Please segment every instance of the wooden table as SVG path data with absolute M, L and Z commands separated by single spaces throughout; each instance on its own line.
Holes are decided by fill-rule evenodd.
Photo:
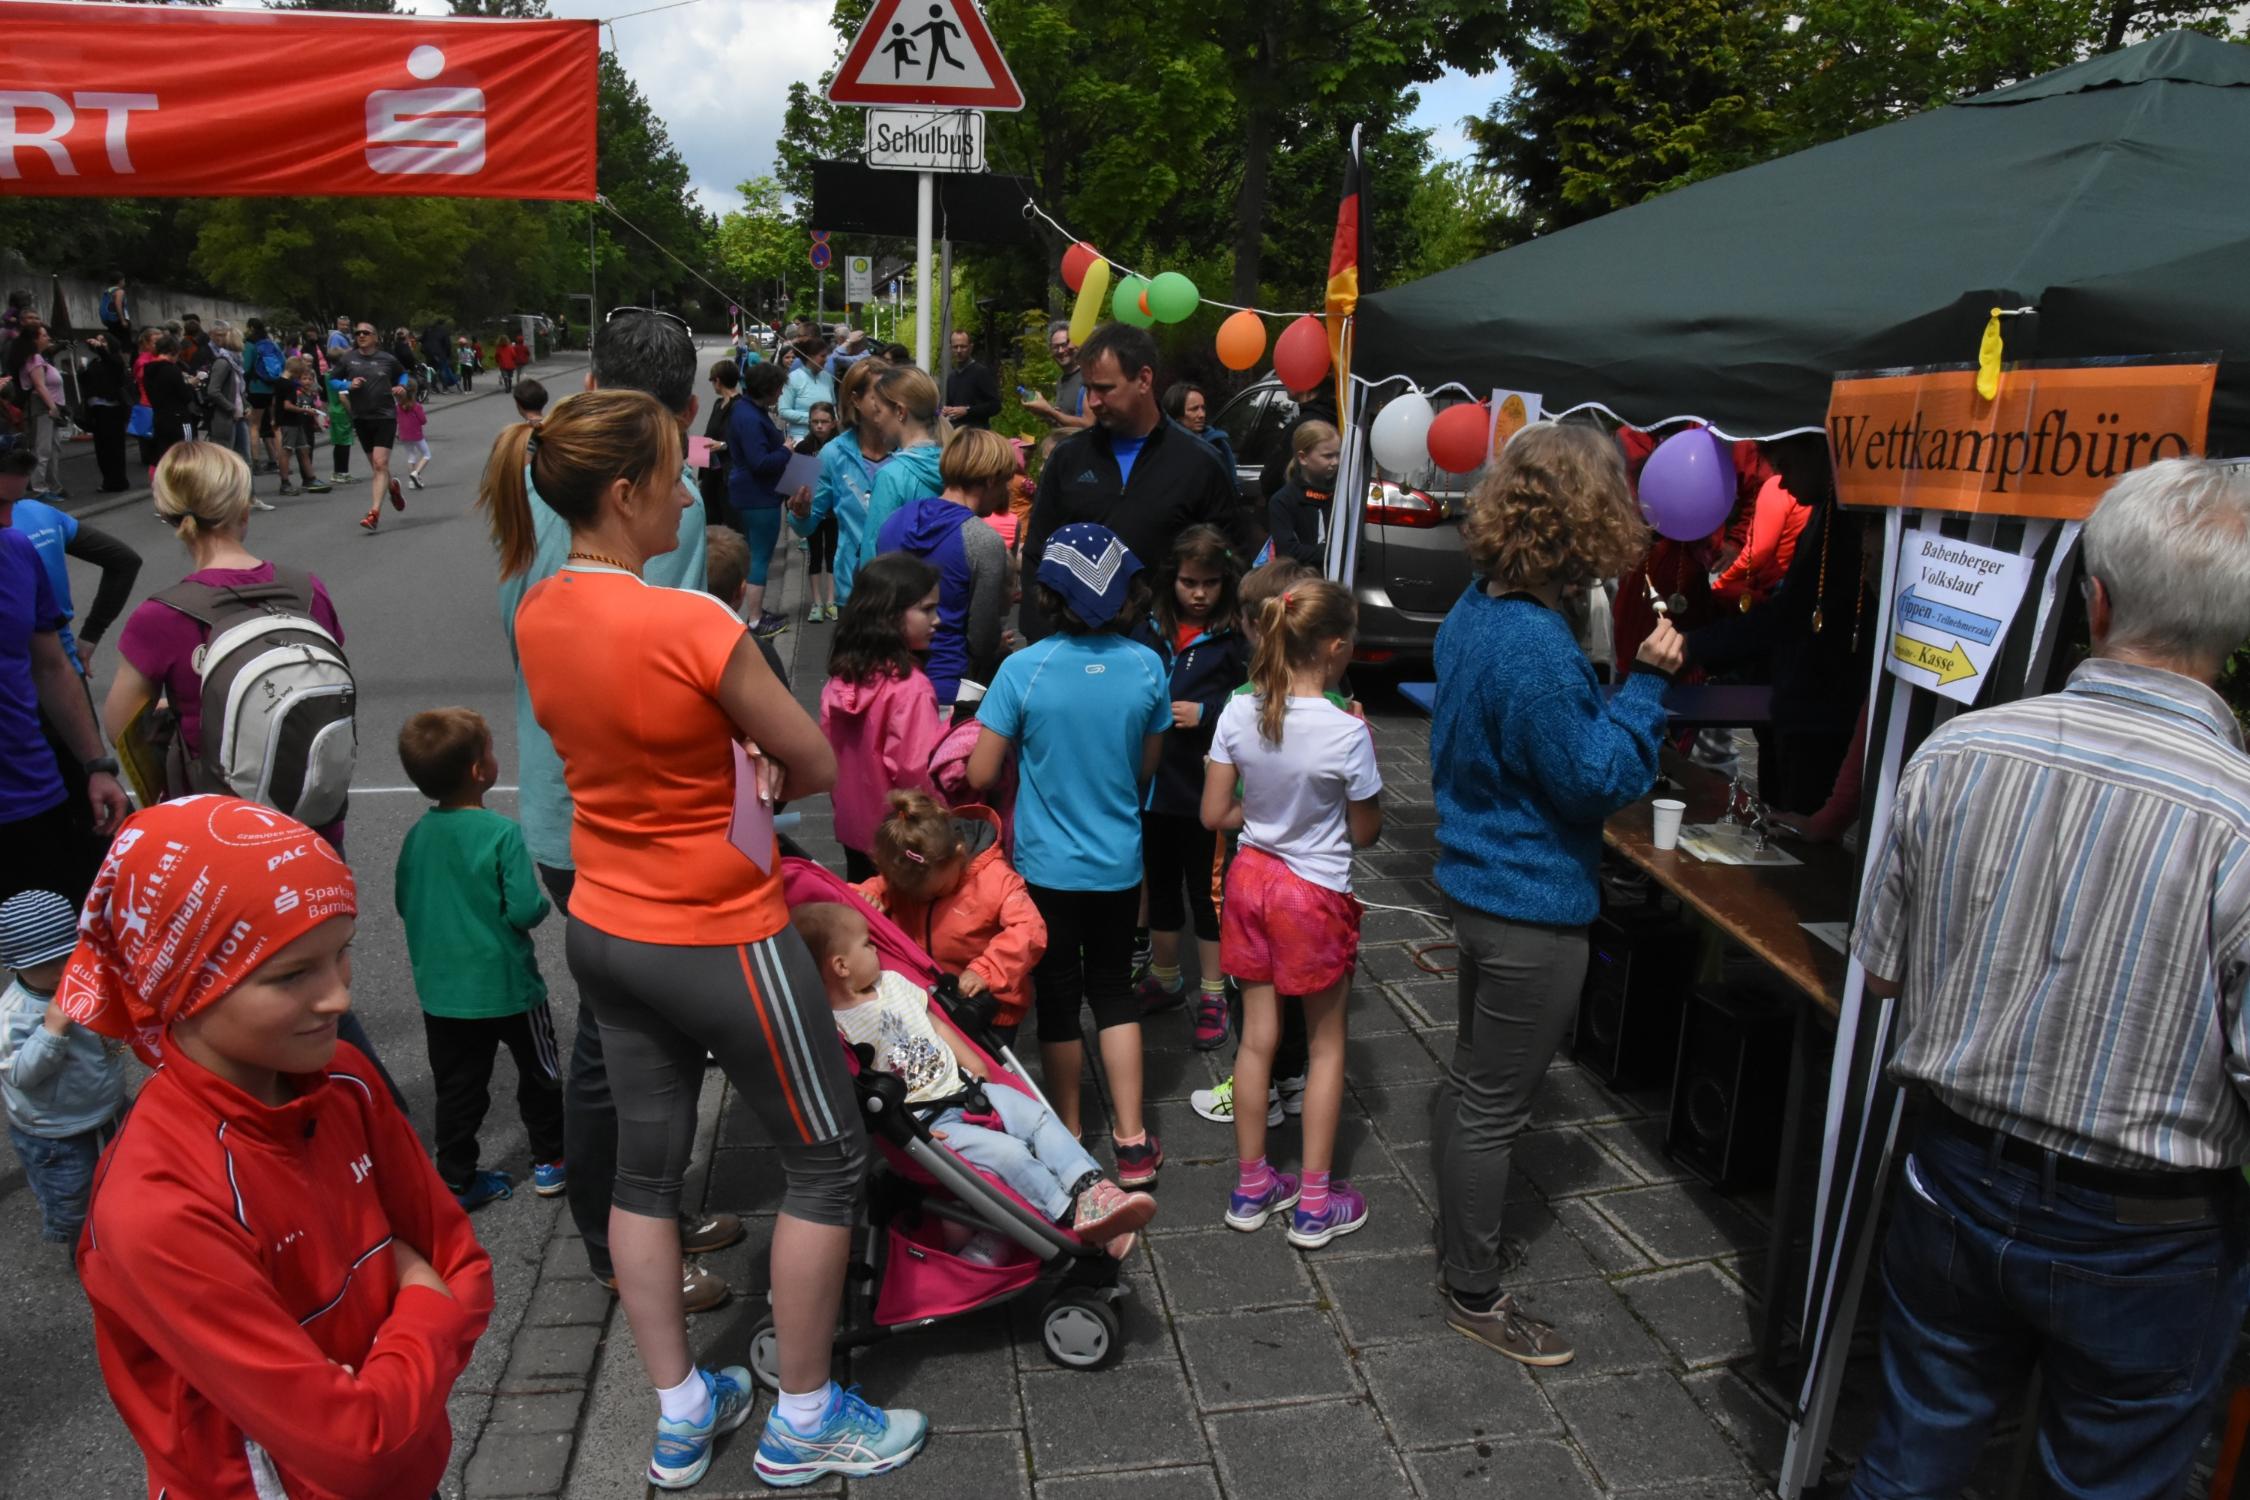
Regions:
M 1652 806 L 1646 798 L 1609 818 L 1603 831 L 1606 845 L 1646 872 L 1727 937 L 1757 956 L 1833 1017 L 1840 1007 L 1846 969 L 1846 957 L 1799 925 L 1807 921 L 1849 921 L 1855 906 L 1857 871 L 1854 857 L 1836 845 L 1812 845 L 1777 830 L 1774 842 L 1803 861 L 1800 865 L 1760 866 L 1706 863 L 1680 850 L 1659 851 L 1652 844 Z M 1672 794 L 1687 804 L 1684 824 L 1713 823 L 1725 810 L 1728 779 L 1666 751 L 1663 774 L 1684 790 Z

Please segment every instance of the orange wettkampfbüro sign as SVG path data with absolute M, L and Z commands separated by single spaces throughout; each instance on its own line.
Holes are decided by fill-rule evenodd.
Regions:
M 459 196 L 590 200 L 596 191 L 598 26 L 593 21 L 506 21 L 209 8 L 0 0 L 0 27 L 11 59 L 0 82 L 0 196 Z
M 2109 363 L 2053 367 L 2009 366 L 1993 401 L 1976 394 L 1974 366 L 1841 378 L 1834 382 L 1827 423 L 1839 497 L 1846 505 L 1907 507 L 2070 520 L 2085 518 L 2117 476 L 2158 459 L 2203 453 L 2216 363 Z

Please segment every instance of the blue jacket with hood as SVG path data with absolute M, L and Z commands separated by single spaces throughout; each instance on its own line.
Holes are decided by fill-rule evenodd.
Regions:
M 965 506 L 941 497 L 920 499 L 895 512 L 880 528 L 876 553 L 902 551 L 925 560 L 939 571 L 939 626 L 929 648 L 925 669 L 941 706 L 953 703 L 964 676 L 988 685 L 997 663 L 1002 616 L 1007 605 L 1006 550 L 997 531 Z
M 1172 702 L 1193 701 L 1201 705 L 1202 713 L 1194 726 L 1172 728 L 1163 737 L 1159 763 L 1144 802 L 1145 809 L 1162 815 L 1199 819 L 1205 779 L 1205 762 L 1215 731 L 1217 717 L 1229 697 L 1248 679 L 1250 652 L 1247 638 L 1232 625 L 1199 633 L 1183 647 L 1177 647 L 1152 614 L 1136 628 L 1133 638 L 1155 650 L 1167 668 Z

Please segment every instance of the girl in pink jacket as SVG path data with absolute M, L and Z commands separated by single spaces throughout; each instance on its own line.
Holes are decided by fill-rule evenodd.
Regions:
M 875 828 L 888 811 L 887 797 L 894 789 L 931 790 L 929 760 L 943 733 L 933 688 L 916 659 L 928 646 L 938 625 L 939 575 L 933 567 L 909 554 L 891 553 L 872 559 L 855 577 L 852 595 L 842 612 L 831 649 L 830 676 L 821 696 L 821 727 L 838 757 L 838 775 L 832 794 L 835 833 L 846 852 L 846 877 L 856 883 L 879 873 L 871 855 Z

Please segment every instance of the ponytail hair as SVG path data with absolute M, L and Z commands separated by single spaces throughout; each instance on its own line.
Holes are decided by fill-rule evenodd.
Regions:
M 602 494 L 621 477 L 635 490 L 661 483 L 667 491 L 679 480 L 683 446 L 677 417 L 644 391 L 593 390 L 562 400 L 539 427 L 525 422 L 505 428 L 495 443 L 480 485 L 478 504 L 483 509 L 500 556 L 502 579 L 513 578 L 528 569 L 535 554 L 535 537 L 526 472 L 543 502 L 577 530 L 597 520 Z
M 1335 582 L 1311 578 L 1265 600 L 1258 618 L 1258 643 L 1251 669 L 1251 682 L 1257 698 L 1260 737 L 1278 748 L 1282 744 L 1292 670 L 1315 664 L 1322 649 L 1332 640 L 1351 640 L 1356 633 L 1356 605 L 1350 593 Z
M 963 844 L 950 810 L 926 792 L 901 788 L 888 793 L 889 814 L 875 827 L 870 854 L 887 885 L 915 900 L 928 891 L 932 874 L 962 852 Z

